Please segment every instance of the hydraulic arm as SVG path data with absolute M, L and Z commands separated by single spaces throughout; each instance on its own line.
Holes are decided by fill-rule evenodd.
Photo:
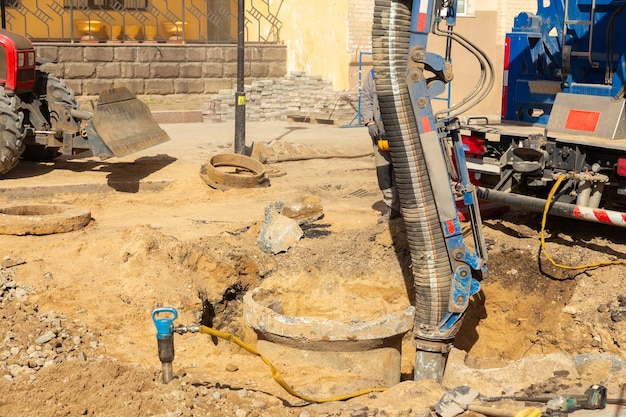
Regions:
M 376 0 L 373 27 L 373 61 L 379 101 L 387 135 L 411 254 L 416 313 L 413 333 L 416 345 L 415 380 L 432 379 L 441 380 L 447 356 L 472 295 L 480 290 L 479 280 L 487 275 L 486 257 L 475 190 L 468 179 L 462 144 L 458 135 L 459 123 L 453 114 L 470 106 L 473 100 L 479 100 L 487 94 L 493 82 L 489 60 L 467 40 L 454 33 L 455 1 Z M 477 55 L 484 71 L 481 79 L 468 97 L 445 111 L 435 114 L 430 101 L 445 91 L 445 84 L 453 79 L 449 45 L 453 39 Z M 468 206 L 474 238 L 475 252 L 466 247 L 457 210 L 457 201 Z M 433 34 L 445 36 L 449 39 L 445 57 L 426 51 L 427 38 Z

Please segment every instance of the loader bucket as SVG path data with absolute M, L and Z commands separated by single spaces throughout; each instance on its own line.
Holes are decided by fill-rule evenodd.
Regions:
M 168 134 L 158 126 L 146 104 L 141 101 L 125 87 L 104 90 L 100 95 L 87 131 L 90 144 L 94 156 L 105 158 L 113 156 L 120 157 L 151 147 L 170 140 Z

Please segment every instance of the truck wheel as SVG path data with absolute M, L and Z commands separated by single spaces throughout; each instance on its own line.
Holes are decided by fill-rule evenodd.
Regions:
M 21 130 L 21 125 L 22 117 L 17 112 L 17 98 L 7 96 L 4 91 L 3 87 L 0 87 L 0 126 L 2 127 L 0 131 L 0 175 L 4 175 L 16 166 L 19 161 L 20 156 L 23 152 L 25 148 L 23 141 L 23 134 Z

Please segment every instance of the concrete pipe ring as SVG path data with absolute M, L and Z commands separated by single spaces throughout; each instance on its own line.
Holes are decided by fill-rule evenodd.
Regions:
M 86 226 L 91 221 L 91 214 L 90 209 L 78 206 L 62 204 L 32 204 L 28 205 L 12 205 L 0 206 L 0 234 L 9 235 L 44 235 L 68 232 L 78 230 Z
M 251 188 L 266 185 L 267 181 L 264 165 L 257 160 L 247 156 L 238 154 L 219 154 L 211 157 L 207 163 L 202 165 L 200 172 L 200 177 L 211 187 L 216 189 L 225 190 L 232 188 Z

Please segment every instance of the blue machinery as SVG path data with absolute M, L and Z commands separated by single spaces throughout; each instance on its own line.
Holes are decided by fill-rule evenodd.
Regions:
M 624 100 L 624 88 L 626 81 L 626 37 L 623 29 L 626 24 L 626 2 L 611 0 L 585 0 L 581 1 L 553 0 L 546 5 L 539 0 L 536 13 L 522 12 L 516 18 L 511 32 L 507 35 L 505 47 L 505 81 L 502 114 L 504 120 L 547 124 L 557 94 L 576 94 L 580 100 L 582 95 L 597 97 L 607 97 L 617 100 Z
M 362 92 L 363 70 L 363 56 L 368 55 L 372 55 L 372 52 L 359 52 L 358 81 L 358 90 L 357 113 L 351 120 L 348 124 L 340 127 L 346 128 L 353 127 L 360 127 L 365 126 L 362 124 L 361 107 L 362 100 L 361 97 Z M 443 100 L 447 102 L 448 108 L 451 103 L 451 88 L 450 84 L 447 84 L 446 87 L 447 92 L 445 97 L 436 97 L 432 99 L 439 100 Z
M 372 35 L 374 67 L 378 96 L 391 154 L 412 263 L 416 313 L 413 331 L 416 348 L 414 378 L 441 380 L 447 355 L 461 324 L 471 296 L 480 290 L 479 281 L 487 275 L 486 253 L 476 195 L 467 173 L 463 148 L 459 133 L 460 126 L 456 116 L 485 97 L 493 85 L 493 68 L 486 55 L 467 39 L 453 31 L 456 13 L 454 1 L 410 1 L 381 0 L 376 2 Z M 432 101 L 443 94 L 447 85 L 453 78 L 450 56 L 452 42 L 458 43 L 476 57 L 482 69 L 480 78 L 471 93 L 459 102 L 440 112 L 433 112 Z M 464 242 L 456 204 L 457 200 L 468 206 L 476 251 L 471 251 Z M 427 39 L 432 35 L 447 37 L 445 57 L 426 51 Z
M 477 188 L 481 199 L 522 207 L 534 211 L 541 211 L 549 191 L 558 176 L 567 176 L 549 213 L 561 216 L 626 228 L 626 213 L 610 211 L 615 208 L 623 210 L 626 195 L 626 0 L 538 0 L 536 13 L 522 12 L 516 18 L 512 30 L 506 37 L 504 56 L 504 74 L 501 124 L 473 124 L 465 127 L 472 133 L 464 139 L 481 145 L 483 165 L 476 168 L 489 188 Z

